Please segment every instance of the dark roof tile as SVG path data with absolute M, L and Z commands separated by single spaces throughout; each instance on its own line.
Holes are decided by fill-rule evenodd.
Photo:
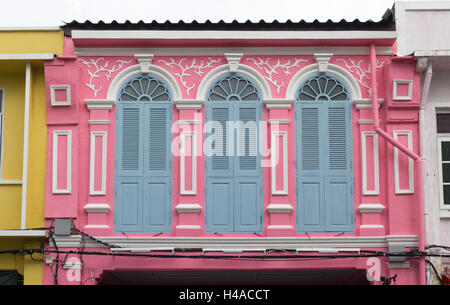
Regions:
M 249 20 L 242 22 L 235 20 L 228 22 L 221 20 L 217 22 L 213 22 L 209 20 L 202 22 L 195 20 L 188 22 L 181 20 L 172 23 L 169 19 L 164 22 L 159 22 L 155 20 L 148 22 L 141 20 L 137 22 L 126 21 L 121 23 L 115 20 L 108 23 L 101 21 L 94 23 L 89 20 L 82 22 L 74 20 L 65 24 L 61 27 L 64 31 L 66 35 L 70 35 L 71 30 L 173 30 L 200 31 L 204 30 L 213 31 L 272 31 L 280 30 L 295 31 L 312 31 L 317 30 L 321 31 L 326 30 L 332 31 L 335 30 L 339 31 L 346 30 L 363 30 L 367 31 L 374 30 L 385 30 L 383 31 L 395 30 L 395 22 L 393 16 L 393 11 L 388 9 L 384 14 L 380 21 L 374 21 L 370 19 L 366 21 L 361 21 L 357 19 L 350 21 L 343 19 L 337 22 L 330 19 L 324 22 L 322 22 L 316 19 L 312 22 L 308 22 L 303 19 L 299 21 L 288 20 L 284 22 L 280 22 L 276 20 L 269 22 L 262 19 L 258 22 L 253 22 Z

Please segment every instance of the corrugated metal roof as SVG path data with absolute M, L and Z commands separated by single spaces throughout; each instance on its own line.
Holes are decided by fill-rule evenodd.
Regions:
M 185 22 L 181 20 L 177 22 L 172 22 L 168 20 L 164 22 L 159 22 L 155 20 L 150 22 L 141 21 L 137 22 L 126 21 L 121 23 L 115 20 L 107 23 L 101 21 L 94 23 L 88 20 L 81 22 L 74 20 L 65 24 L 61 27 L 64 31 L 66 35 L 70 35 L 71 30 L 159 30 L 210 31 L 344 31 L 395 31 L 395 24 L 392 10 L 388 9 L 382 17 L 380 21 L 374 21 L 370 20 L 364 21 L 357 19 L 350 21 L 343 19 L 337 22 L 330 19 L 325 22 L 321 22 L 317 19 L 311 22 L 303 20 L 296 22 L 289 20 L 282 22 L 276 20 L 269 22 L 262 20 L 255 22 L 249 20 L 242 22 L 235 20 L 231 22 L 226 22 L 222 20 L 215 22 L 208 20 L 204 22 L 199 22 L 195 20 L 191 22 Z

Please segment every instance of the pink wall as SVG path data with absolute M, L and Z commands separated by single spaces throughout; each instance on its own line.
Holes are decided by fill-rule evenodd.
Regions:
M 100 109 L 88 109 L 84 101 L 91 99 L 105 100 L 110 83 L 121 71 L 138 63 L 134 57 L 96 56 L 78 57 L 71 55 L 70 38 L 66 38 L 66 55 L 47 63 L 45 67 L 46 83 L 49 97 L 47 103 L 47 120 L 48 128 L 45 215 L 49 223 L 56 217 L 72 217 L 77 228 L 96 236 L 113 236 L 114 208 L 114 195 L 115 107 Z M 392 146 L 378 136 L 378 160 L 379 168 L 376 175 L 375 170 L 374 138 L 370 135 L 373 131 L 371 109 L 362 102 L 354 102 L 352 113 L 353 124 L 354 216 L 354 233 L 347 233 L 339 236 L 362 236 L 417 235 L 417 203 L 416 188 L 410 193 L 404 190 L 409 188 L 408 160 L 399 152 L 399 186 L 401 194 L 396 193 L 394 154 Z M 418 131 L 419 78 L 413 61 L 393 61 L 390 56 L 378 56 L 379 64 L 377 70 L 379 98 L 384 98 L 380 108 L 380 126 L 390 134 L 396 131 L 410 131 L 414 151 L 418 153 L 419 145 Z M 294 105 L 283 109 L 269 109 L 263 105 L 263 121 L 288 119 L 291 123 L 279 125 L 279 130 L 287 132 L 288 152 L 288 194 L 284 196 L 271 195 L 271 168 L 263 167 L 263 212 L 264 236 L 304 237 L 306 234 L 297 234 L 295 228 L 295 150 Z M 204 192 L 204 155 L 197 156 L 197 195 L 180 195 L 180 157 L 173 157 L 172 211 L 172 233 L 158 236 L 216 236 L 204 233 Z M 298 72 L 316 62 L 313 56 L 262 55 L 246 56 L 240 60 L 240 64 L 249 66 L 265 80 L 272 99 L 285 99 L 289 83 Z M 219 56 L 154 56 L 152 64 L 165 70 L 176 80 L 183 99 L 192 100 L 196 98 L 201 81 L 213 70 L 227 64 L 226 58 Z M 351 74 L 358 84 L 361 95 L 370 104 L 371 95 L 369 65 L 369 55 L 334 55 L 329 63 L 336 65 Z M 53 164 L 58 164 L 58 179 L 65 174 L 67 167 L 67 150 L 62 148 L 54 149 L 54 131 L 71 131 L 71 190 L 57 195 L 52 189 L 53 177 Z M 51 106 L 49 90 L 51 85 L 70 85 L 71 106 Z M 412 100 L 393 101 L 392 88 L 394 79 L 413 80 Z M 96 270 L 115 268 L 134 268 L 133 262 L 120 258 L 90 258 L 84 258 L 89 264 L 103 266 Z M 201 119 L 201 123 L 195 129 L 204 125 L 205 110 L 179 109 L 174 105 L 173 121 Z M 175 208 L 180 203 L 200 204 L 202 210 L 197 214 L 179 214 Z M 95 134 L 94 194 L 90 193 L 91 135 Z M 291 213 L 271 214 L 267 211 L 268 204 L 289 204 L 292 208 Z M 85 204 L 95 205 L 108 204 L 111 211 L 86 212 Z M 102 192 L 103 141 L 106 141 L 106 183 Z M 360 205 L 384 205 L 384 210 L 376 212 L 359 211 Z M 362 160 L 366 160 L 367 194 L 363 194 Z M 282 188 L 283 172 L 281 167 L 276 167 L 277 188 Z M 197 129 L 197 151 L 201 151 L 203 142 L 201 129 Z M 187 260 L 187 264 L 192 268 L 200 268 L 205 262 Z M 186 176 L 186 188 L 192 187 L 191 170 L 188 166 Z M 178 138 L 180 129 L 193 129 L 195 125 L 176 127 L 173 137 Z M 189 230 L 176 228 L 180 225 L 199 225 L 200 229 Z M 272 230 L 266 227 L 270 225 L 284 225 L 292 228 Z M 257 237 L 252 234 L 219 234 L 223 236 Z M 239 263 L 236 268 L 254 268 L 253 263 Z M 263 147 L 270 147 L 270 132 L 264 139 Z M 51 283 L 51 275 L 47 267 L 44 281 Z M 362 155 L 362 132 L 364 136 L 366 155 Z M 407 144 L 407 136 L 400 134 L 399 141 Z M 183 261 L 167 267 L 175 269 L 183 265 Z M 347 266 L 356 267 L 360 263 L 355 259 Z M 275 268 L 280 265 L 267 263 L 267 268 Z M 413 174 L 414 186 L 419 182 L 417 176 Z M 148 234 L 128 234 L 132 236 L 152 236 Z M 399 88 L 399 93 L 406 95 L 404 87 Z M 58 187 L 64 188 L 65 182 L 57 182 Z M 329 265 L 320 265 L 324 268 L 335 267 L 334 263 Z M 282 268 L 292 268 L 291 263 L 286 263 Z M 374 177 L 378 177 L 378 193 Z M 216 262 L 213 268 L 221 268 Z M 158 265 L 147 265 L 152 269 Z M 329 236 L 324 233 L 315 236 Z M 66 143 L 66 138 L 62 138 L 62 143 Z M 135 259 L 137 266 L 141 260 Z M 417 272 L 412 267 L 409 272 Z

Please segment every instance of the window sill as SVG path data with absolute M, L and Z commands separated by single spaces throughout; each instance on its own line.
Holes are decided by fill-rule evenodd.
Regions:
M 440 212 L 440 218 L 445 218 L 450 219 L 450 210 L 448 209 L 441 209 Z
M 0 179 L 0 185 L 20 185 L 22 184 L 22 180 L 4 180 Z

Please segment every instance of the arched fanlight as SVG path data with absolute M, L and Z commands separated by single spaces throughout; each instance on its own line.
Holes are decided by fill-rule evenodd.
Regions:
M 259 101 L 261 100 L 259 91 L 255 85 L 251 81 L 240 75 L 229 75 L 222 78 L 215 82 L 213 86 L 211 87 L 207 96 L 207 101 Z
M 120 91 L 118 100 L 124 102 L 166 102 L 171 101 L 171 94 L 168 88 L 162 81 L 157 78 L 150 75 L 139 75 L 125 82 Z
M 333 76 L 329 75 L 315 75 L 304 81 L 300 87 L 296 96 L 297 101 L 350 101 L 351 97 L 350 92 L 341 80 Z

